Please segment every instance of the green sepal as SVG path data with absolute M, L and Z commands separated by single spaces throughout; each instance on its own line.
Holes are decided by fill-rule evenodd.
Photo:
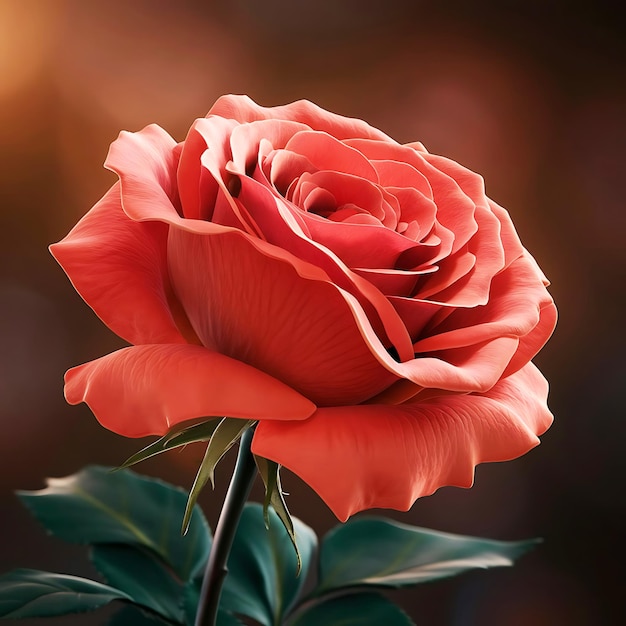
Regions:
M 69 575 L 57 574 L 29 569 L 17 569 L 0 577 L 0 619 L 16 619 L 36 617 L 50 617 L 72 613 L 79 613 L 94 610 L 116 600 L 133 602 L 132 598 L 122 591 L 95 581 Z
M 322 601 L 312 606 L 307 610 L 297 616 L 295 620 L 291 622 L 292 626 L 379 626 L 383 624 L 387 626 L 415 626 L 414 622 L 396 605 L 379 594 L 369 592 L 342 596 Z
M 514 560 L 537 545 L 538 539 L 515 542 L 506 542 L 456 535 L 410 526 L 382 518 L 370 518 L 364 517 L 351 520 L 329 532 L 322 541 L 320 553 L 320 577 L 317 588 L 311 594 L 317 596 L 348 587 L 402 587 L 453 576 L 472 569 L 512 565 Z
M 179 519 L 186 502 L 186 494 L 183 490 L 156 479 L 140 476 L 129 470 L 111 473 L 109 468 L 92 466 L 68 477 L 48 480 L 48 487 L 39 491 L 18 493 L 20 498 L 47 530 L 65 541 L 82 544 L 122 544 L 144 548 L 156 555 L 169 566 L 181 581 L 191 580 L 202 572 L 210 551 L 211 535 L 206 519 L 198 507 L 194 508 L 187 537 L 182 538 L 174 519 Z
M 208 481 L 213 485 L 215 468 L 221 459 L 240 438 L 244 431 L 254 424 L 254 420 L 246 420 L 235 418 L 223 418 L 216 427 L 211 437 L 188 497 L 182 524 L 182 535 L 187 533 L 193 510 L 200 493 Z
M 275 462 L 256 455 L 255 460 L 265 486 L 265 494 L 263 508 L 264 519 L 266 527 L 269 529 L 269 506 L 271 505 L 285 528 L 296 553 L 297 565 L 296 575 L 299 576 L 302 568 L 302 561 L 295 535 L 293 522 L 285 501 L 280 478 L 280 465 Z
M 131 456 L 114 471 L 120 470 L 172 449 L 194 443 L 205 441 L 209 441 L 212 435 L 222 418 L 211 418 L 210 420 L 197 423 L 191 425 L 187 422 L 177 426 L 171 430 L 165 435 Z

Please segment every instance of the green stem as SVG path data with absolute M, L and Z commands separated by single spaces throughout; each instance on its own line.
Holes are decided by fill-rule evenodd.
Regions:
M 226 565 L 240 517 L 252 486 L 257 470 L 250 448 L 254 432 L 254 428 L 248 428 L 241 437 L 236 465 L 216 529 L 202 585 L 195 626 L 215 626 L 221 593 L 223 584 L 228 571 Z

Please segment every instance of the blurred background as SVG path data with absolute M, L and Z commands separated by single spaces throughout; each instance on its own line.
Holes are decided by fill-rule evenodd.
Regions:
M 403 522 L 456 532 L 510 540 L 541 536 L 546 542 L 512 568 L 465 574 L 459 578 L 393 594 L 418 624 L 433 626 L 581 626 L 623 623 L 625 434 L 624 279 L 626 264 L 624 193 L 626 142 L 625 28 L 617 2 L 484 2 L 409 0 L 186 0 L 0 0 L 0 445 L 0 572 L 20 566 L 90 575 L 85 551 L 48 537 L 15 500 L 14 489 L 40 489 L 46 476 L 65 476 L 90 463 L 117 465 L 144 442 L 125 440 L 101 429 L 85 406 L 67 407 L 61 393 L 65 369 L 123 346 L 93 315 L 48 253 L 47 246 L 63 237 L 116 178 L 100 166 L 120 129 L 135 131 L 155 121 L 181 141 L 194 118 L 203 116 L 221 93 L 246 93 L 265 106 L 306 98 L 334 112 L 364 119 L 402 142 L 421 140 L 431 152 L 449 156 L 485 176 L 489 195 L 509 210 L 525 244 L 548 274 L 561 315 L 556 334 L 536 361 L 551 383 L 550 404 L 557 420 L 540 447 L 517 461 L 478 467 L 473 490 L 445 488 L 395 517 Z M 283 479 L 292 512 L 322 533 L 336 524 L 332 515 L 312 491 L 287 472 Z M 190 487 L 198 452 L 193 450 L 145 463 L 139 470 Z M 217 489 L 201 498 L 211 524 L 215 525 L 233 458 L 219 467 Z M 104 624 L 112 609 L 88 615 L 50 620 L 49 624 Z

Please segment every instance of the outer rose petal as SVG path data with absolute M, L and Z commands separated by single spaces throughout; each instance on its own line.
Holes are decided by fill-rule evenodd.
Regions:
M 540 320 L 536 327 L 531 330 L 528 334 L 520 338 L 519 346 L 517 350 L 503 374 L 503 376 L 507 376 L 513 373 L 522 367 L 534 357 L 545 344 L 553 332 L 555 328 L 557 320 L 557 311 L 555 303 L 551 302 L 542 306 L 540 313 Z
M 268 119 L 295 121 L 308 125 L 314 130 L 324 131 L 339 139 L 358 137 L 387 141 L 395 144 L 396 142 L 381 131 L 372 127 L 365 122 L 359 119 L 345 117 L 329 112 L 306 100 L 297 101 L 283 106 L 269 107 L 262 107 L 245 95 L 226 95 L 219 98 L 208 113 L 207 117 L 215 115 L 234 119 L 241 123 L 250 122 L 257 120 Z
M 179 204 L 176 169 L 178 165 L 180 155 L 176 148 L 176 143 L 169 134 L 157 125 L 153 124 L 135 133 L 122 131 L 117 140 L 111 144 L 104 166 L 119 175 L 122 192 L 122 205 L 124 210 L 131 219 L 139 221 L 146 219 L 166 220 L 179 215 L 174 204 Z
M 165 434 L 172 426 L 193 418 L 222 415 L 250 419 L 279 419 L 296 420 L 308 418 L 315 410 L 313 403 L 271 376 L 241 362 L 199 346 L 183 345 L 146 345 L 125 348 L 94 361 L 71 369 L 66 374 L 65 396 L 70 405 L 86 402 L 102 425 L 123 436 L 134 437 Z
M 139 222 L 148 221 L 158 221 L 178 226 L 191 232 L 219 232 L 233 228 L 247 229 L 246 221 L 236 217 L 227 225 L 196 219 L 184 219 L 176 208 L 179 199 L 175 193 L 176 166 L 179 151 L 172 138 L 158 126 L 151 125 L 136 133 L 122 132 L 111 146 L 104 166 L 117 173 L 120 178 L 123 210 L 131 219 Z M 237 208 L 222 177 L 224 150 L 222 145 L 204 151 L 200 157 L 204 169 L 209 162 L 210 174 L 219 188 L 214 209 L 218 211 L 225 204 L 230 204 L 233 209 Z M 208 141 L 217 138 L 223 142 L 225 120 L 197 120 L 194 128 Z M 207 198 L 210 191 L 201 179 L 206 175 L 202 174 L 198 183 L 200 196 L 194 198 L 192 194 L 185 199 L 186 209 L 192 212 L 200 208 L 194 203 Z M 189 182 L 197 172 L 190 168 L 183 150 L 183 181 Z M 198 151 L 197 136 L 191 149 Z M 167 179 L 168 171 L 173 180 Z
M 361 402 L 376 394 L 396 380 L 395 376 L 384 368 L 363 339 L 367 320 L 358 318 L 349 304 L 347 296 L 330 281 L 311 276 L 308 265 L 294 257 L 285 259 L 273 257 L 271 245 L 262 251 L 239 230 L 212 235 L 197 235 L 172 227 L 168 247 L 169 268 L 178 295 L 196 332 L 205 346 L 247 363 L 285 382 L 320 405 L 352 404 Z
M 321 408 L 310 419 L 297 422 L 263 422 L 258 425 L 252 447 L 254 453 L 280 463 L 298 475 L 318 493 L 339 519 L 343 521 L 358 511 L 370 508 L 390 508 L 407 511 L 417 498 L 428 495 L 445 485 L 468 487 L 473 483 L 474 468 L 478 463 L 509 460 L 520 456 L 539 443 L 537 436 L 545 431 L 553 420 L 546 405 L 547 383 L 537 369 L 530 363 L 517 373 L 501 381 L 486 394 L 452 395 L 397 406 L 379 405 Z
M 77 291 L 111 330 L 131 343 L 185 343 L 171 313 L 170 304 L 175 305 L 166 265 L 167 225 L 159 223 L 137 223 L 130 220 L 123 212 L 120 201 L 120 186 L 117 182 L 62 241 L 50 247 L 52 254 L 65 270 Z

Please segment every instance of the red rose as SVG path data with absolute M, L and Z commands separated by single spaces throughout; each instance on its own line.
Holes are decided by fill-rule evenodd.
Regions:
M 244 96 L 227 96 L 219 99 L 206 118 L 196 120 L 182 144 L 154 124 L 137 133 L 123 132 L 112 145 L 105 165 L 121 178 L 52 252 L 80 293 L 102 320 L 132 346 L 68 371 L 65 394 L 69 403 L 86 402 L 104 426 L 124 436 L 162 435 L 175 424 L 195 417 L 220 415 L 259 419 L 252 450 L 291 469 L 315 489 L 340 519 L 369 507 L 409 508 L 416 499 L 444 485 L 471 486 L 476 463 L 512 459 L 534 447 L 553 419 L 546 405 L 547 383 L 530 361 L 554 330 L 556 311 L 543 274 L 519 240 L 507 212 L 485 195 L 482 178 L 451 160 L 430 154 L 419 144 L 401 145 L 362 121 L 334 115 L 306 101 L 265 109 Z

